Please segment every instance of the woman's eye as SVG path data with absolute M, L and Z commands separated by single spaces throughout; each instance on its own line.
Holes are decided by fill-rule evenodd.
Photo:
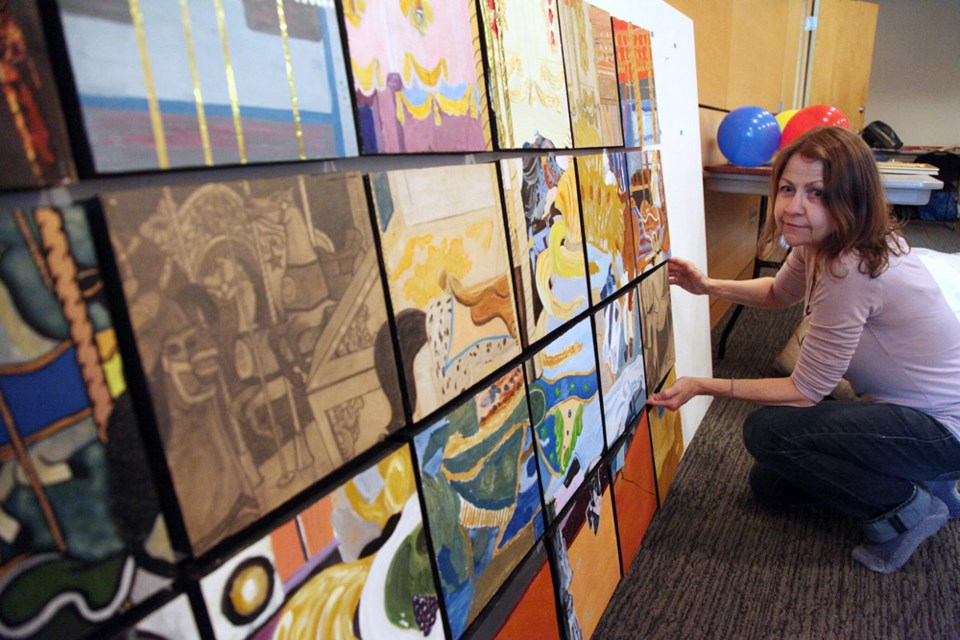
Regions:
M 810 192 L 812 197 L 818 199 L 822 197 L 822 191 L 818 189 L 815 189 Z
M 788 185 L 781 185 L 779 188 L 779 192 L 783 193 L 787 193 L 791 191 L 791 187 Z

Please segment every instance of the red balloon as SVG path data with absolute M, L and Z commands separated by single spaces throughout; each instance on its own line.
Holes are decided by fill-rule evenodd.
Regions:
M 849 129 L 849 122 L 846 116 L 837 108 L 829 105 L 813 105 L 800 110 L 790 118 L 783 130 L 781 138 L 781 148 L 785 146 L 804 133 L 820 127 L 837 126 Z

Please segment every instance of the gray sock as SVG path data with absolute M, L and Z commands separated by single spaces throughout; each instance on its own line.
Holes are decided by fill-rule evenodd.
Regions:
M 859 546 L 854 549 L 852 553 L 854 559 L 866 566 L 870 570 L 885 574 L 893 573 L 905 564 L 917 547 L 925 540 L 937 532 L 948 520 L 949 511 L 946 505 L 939 499 L 933 498 L 931 502 L 931 509 L 927 516 L 911 528 L 892 539 L 882 543 L 872 543 Z
M 932 481 L 922 483 L 924 488 L 930 493 L 938 498 L 945 503 L 949 511 L 949 518 L 954 519 L 960 517 L 960 493 L 957 489 L 957 480 L 943 480 L 941 481 Z

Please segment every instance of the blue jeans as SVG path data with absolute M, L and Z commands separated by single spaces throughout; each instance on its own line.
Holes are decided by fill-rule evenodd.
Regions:
M 870 540 L 883 541 L 912 526 L 928 512 L 931 496 L 918 485 L 927 481 L 960 479 L 960 441 L 937 420 L 917 410 L 896 405 L 861 402 L 824 401 L 812 407 L 766 406 L 751 414 L 744 423 L 743 431 L 746 448 L 757 461 L 758 467 L 751 474 L 751 484 L 759 501 L 769 503 L 778 495 L 791 502 L 822 504 L 859 521 Z

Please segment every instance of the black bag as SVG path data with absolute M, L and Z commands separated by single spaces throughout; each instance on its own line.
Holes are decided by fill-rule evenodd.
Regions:
M 933 152 L 918 156 L 914 162 L 929 164 L 937 167 L 939 172 L 936 178 L 944 183 L 943 189 L 932 191 L 928 203 L 917 208 L 917 217 L 922 220 L 953 221 L 958 219 L 958 200 L 960 200 L 960 155 L 947 152 Z
M 871 148 L 885 150 L 898 150 L 904 145 L 893 129 L 887 123 L 880 121 L 873 121 L 866 126 L 862 132 L 862 138 Z

